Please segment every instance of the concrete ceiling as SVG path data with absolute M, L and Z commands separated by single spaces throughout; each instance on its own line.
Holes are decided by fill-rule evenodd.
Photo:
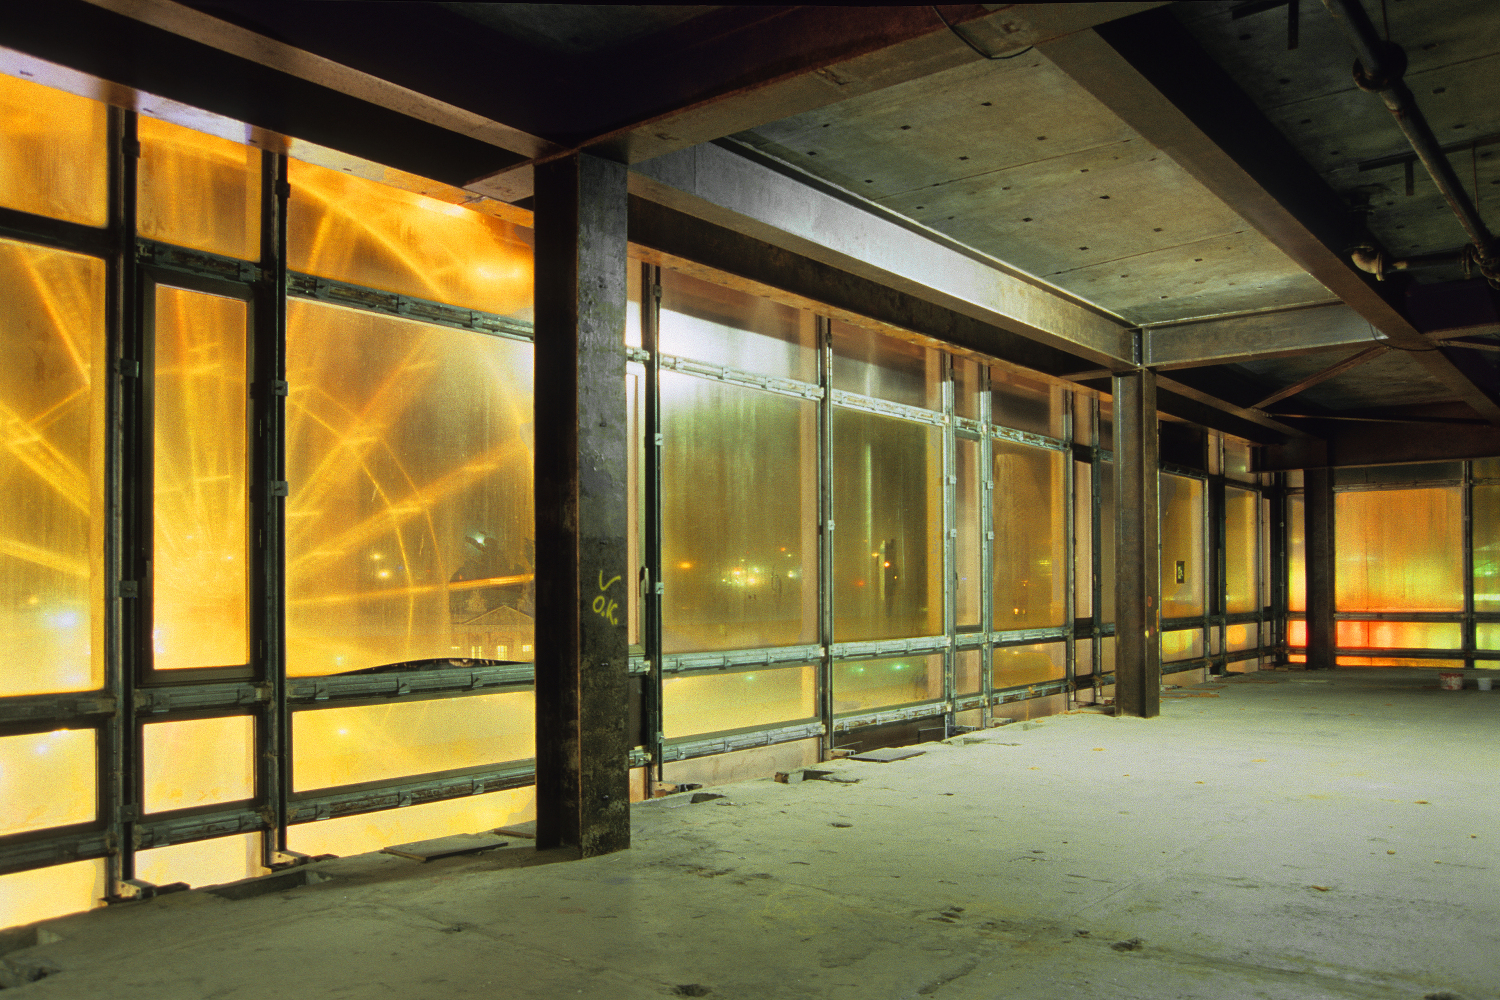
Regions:
M 570 55 L 581 55 L 623 46 L 720 8 L 716 6 L 688 5 L 600 5 L 443 2 L 435 4 L 491 30 L 539 49 Z

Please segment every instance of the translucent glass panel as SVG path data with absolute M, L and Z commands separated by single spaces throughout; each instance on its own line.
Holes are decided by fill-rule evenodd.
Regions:
M 1307 628 L 1305 619 L 1289 619 L 1287 625 L 1287 644 L 1291 647 L 1302 648 L 1306 646 L 1307 636 Z
M 1238 652 L 1258 647 L 1258 636 L 1257 625 L 1253 624 L 1228 625 L 1225 635 L 1225 649 L 1229 652 Z
M 627 305 L 624 341 L 627 346 L 643 347 L 642 316 L 642 265 L 638 260 L 628 259 L 626 268 L 627 286 Z
M 1204 548 L 1204 481 L 1162 473 L 1160 480 L 1161 613 L 1164 619 L 1204 614 L 1205 575 Z
M 832 384 L 834 389 L 878 398 L 911 406 L 938 410 L 942 408 L 940 353 L 934 349 L 912 344 L 834 320 L 832 324 L 834 358 Z
M 1493 479 L 1500 478 L 1500 458 L 1476 459 L 1472 464 L 1472 476 L 1476 479 Z
M 1102 462 L 1099 467 L 1100 475 L 1100 553 L 1101 621 L 1106 624 L 1115 620 L 1116 584 L 1115 560 L 1116 556 L 1116 515 L 1114 489 L 1114 465 L 1109 462 Z
M 646 383 L 644 366 L 630 361 L 627 365 L 625 385 L 627 416 L 627 557 L 631 584 L 627 587 L 628 642 L 633 645 L 642 643 L 644 525 L 642 513 L 645 508 L 645 457 L 644 438 Z
M 1091 467 L 1088 463 L 1074 462 L 1073 530 L 1074 542 L 1074 615 L 1078 618 L 1089 618 L 1093 615 L 1092 596 L 1093 570 L 1092 497 Z
M 1306 556 L 1305 533 L 1305 500 L 1300 494 L 1287 497 L 1287 540 L 1288 605 L 1289 611 L 1306 612 Z
M 1204 656 L 1204 644 L 1203 629 L 1161 632 L 1161 660 L 1167 662 L 1198 658 Z
M 1335 663 L 1340 666 L 1373 667 L 1402 667 L 1428 669 L 1463 670 L 1466 662 L 1461 659 L 1432 659 L 1412 657 L 1372 657 L 1338 656 Z
M 96 732 L 92 729 L 74 729 L 35 734 L 0 737 L 0 837 L 64 825 L 93 822 L 96 812 Z
M 1336 621 L 1336 643 L 1339 648 L 1382 649 L 1408 648 L 1425 649 L 1457 649 L 1462 647 L 1461 625 L 1456 623 L 1367 621 Z
M 961 438 L 956 441 L 955 531 L 956 625 L 960 628 L 980 626 L 981 608 L 981 502 L 980 442 Z
M 99 859 L 69 863 L 0 876 L 0 929 L 29 924 L 87 910 L 104 905 L 104 898 L 108 891 L 106 861 Z
M 148 724 L 143 727 L 144 808 L 147 813 L 196 807 L 253 798 L 255 789 L 254 756 L 254 716 L 242 715 L 218 718 Z
M 0 367 L 0 488 L 9 499 L 0 527 L 0 696 L 96 688 L 103 684 L 104 514 L 103 479 L 105 378 L 104 333 L 105 266 L 101 260 L 0 239 L 0 296 L 7 320 L 0 327 L 0 345 L 8 362 Z M 0 156 L 0 172 L 9 160 Z
M 1113 451 L 1113 408 L 1112 397 L 1102 395 L 1099 400 L 1099 410 L 1098 414 L 1099 426 L 1099 447 L 1104 450 Z
M 1475 485 L 1472 491 L 1473 570 L 1474 610 L 1479 611 L 1500 611 L 1500 485 Z M 1480 463 L 1476 461 L 1474 474 L 1478 475 Z
M 1475 626 L 1475 645 L 1477 649 L 1490 650 L 1500 650 L 1500 623 L 1490 622 L 1477 622 Z M 1500 667 L 1500 663 L 1492 661 L 1476 661 L 1475 667 Z
M 140 236 L 250 261 L 260 257 L 260 220 L 261 150 L 142 115 L 137 121 L 141 151 L 138 172 L 138 231 Z
M 991 367 L 991 422 L 997 425 L 1057 438 L 1063 437 L 1064 391 L 1062 387 L 1024 376 L 1003 368 Z
M 983 683 L 983 654 L 981 650 L 963 650 L 955 653 L 955 695 L 966 695 L 981 692 Z
M 834 662 L 833 689 L 835 715 L 940 699 L 943 695 L 943 655 L 936 654 L 925 656 L 918 655 L 870 660 Z
M 771 725 L 817 717 L 816 697 L 817 671 L 813 665 L 794 667 L 664 678 L 663 686 L 664 736 L 671 739 L 713 732 Z
M 260 834 L 238 835 L 155 848 L 139 852 L 135 856 L 136 878 L 158 885 L 184 882 L 193 887 L 223 884 L 264 874 L 266 870 L 261 865 Z
M 1093 674 L 1093 643 L 1087 639 L 1081 639 L 1075 642 L 1075 656 L 1074 675 L 1080 677 Z
M 528 320 L 532 315 L 533 273 L 529 231 L 505 221 L 422 195 L 294 160 L 288 168 L 292 191 L 288 211 L 287 254 L 290 269 Z
M 1028 447 L 1001 440 L 992 441 L 994 468 L 993 511 L 994 539 L 994 630 L 1033 628 L 1064 624 L 1066 575 L 1065 553 L 1066 498 L 1063 484 L 1066 455 L 1062 452 Z
M 1463 525 L 1461 488 L 1435 488 L 1335 493 L 1335 608 L 1340 611 L 1455 611 L 1463 609 Z
M 1088 446 L 1093 444 L 1092 410 L 1093 406 L 1093 396 L 1080 392 L 1074 392 L 1072 399 L 1073 430 L 1072 439 L 1074 443 Z
M 535 817 L 535 792 L 532 786 L 518 788 L 315 822 L 293 825 L 288 829 L 288 845 L 291 850 L 314 856 L 327 853 L 345 856 L 380 850 L 384 847 L 456 834 L 481 832 L 533 821 Z
M 942 630 L 941 545 L 941 431 L 933 426 L 838 407 L 833 411 L 834 635 L 837 642 L 939 634 Z
M 667 653 L 817 642 L 817 403 L 665 371 L 660 376 L 662 425 L 663 639 Z
M 0 206 L 92 226 L 103 226 L 107 220 L 107 124 L 104 104 L 10 76 L 0 74 Z
M 1260 601 L 1262 607 L 1270 607 L 1272 603 L 1272 568 L 1273 564 L 1271 549 L 1272 525 L 1272 504 L 1269 498 L 1262 496 L 1260 503 L 1260 516 L 1263 527 L 1260 537 Z
M 980 410 L 979 380 L 982 368 L 978 362 L 970 358 L 955 356 L 953 362 L 954 411 L 958 416 L 970 419 L 978 419 Z
M 246 664 L 249 660 L 247 306 L 240 300 L 161 286 L 155 291 L 154 436 L 153 645 L 157 670 Z
M 293 712 L 294 791 L 394 779 L 413 775 L 521 760 L 534 756 L 534 696 L 529 690 L 488 695 Z
M 1251 491 L 1225 487 L 1225 551 L 1224 555 L 1226 600 L 1226 609 L 1230 613 L 1257 611 L 1259 596 L 1256 574 L 1257 561 L 1260 554 L 1257 530 L 1257 516 L 1260 505 L 1259 495 Z
M 992 650 L 992 683 L 993 691 L 1063 679 L 1066 675 L 1066 644 L 1061 642 L 1052 643 L 1002 647 Z
M 1243 481 L 1254 481 L 1255 476 L 1251 471 L 1251 446 L 1249 442 L 1241 439 L 1225 436 L 1223 440 L 1224 458 L 1224 473 L 1228 478 Z
M 392 663 L 451 657 L 522 661 L 533 660 L 534 516 L 532 494 L 532 347 L 524 343 L 294 299 L 287 304 L 287 471 L 290 493 L 286 508 L 287 670 L 294 677 L 346 672 Z
M 659 344 L 662 353 L 723 365 L 736 369 L 809 382 L 817 382 L 816 324 L 813 314 L 663 268 L 661 273 L 662 295 L 660 315 Z

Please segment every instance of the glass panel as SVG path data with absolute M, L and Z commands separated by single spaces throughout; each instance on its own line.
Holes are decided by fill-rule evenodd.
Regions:
M 667 653 L 817 642 L 817 488 L 815 463 L 818 420 L 816 403 L 664 371 L 660 375 L 662 424 L 663 640 Z
M 937 427 L 836 407 L 833 413 L 834 633 L 839 642 L 939 634 L 942 630 L 941 547 L 941 432 Z
M 103 687 L 104 514 L 103 475 L 105 396 L 104 316 L 105 266 L 99 259 L 0 240 L 0 294 L 7 320 L 0 328 L 0 346 L 9 362 L 0 367 L 0 487 L 11 500 L 0 524 L 0 652 L 0 697 Z
M 1225 436 L 1223 440 L 1224 444 L 1224 474 L 1229 478 L 1241 481 L 1254 481 L 1256 475 L 1251 472 L 1251 446 L 1249 442 L 1241 439 Z
M 1162 474 L 1160 480 L 1161 611 L 1164 619 L 1204 614 L 1203 502 L 1205 485 L 1201 480 Z
M 1272 602 L 1271 593 L 1272 588 L 1271 527 L 1271 501 L 1263 496 L 1260 503 L 1261 530 L 1259 534 L 1260 563 L 1259 570 L 1261 607 L 1269 608 Z
M 917 655 L 872 660 L 835 662 L 833 666 L 834 715 L 939 699 L 943 694 L 943 654 L 925 656 Z
M 973 419 L 979 419 L 979 378 L 981 369 L 978 362 L 970 358 L 953 356 L 953 376 L 955 412 L 958 416 Z
M 1116 640 L 1112 635 L 1101 638 L 1100 645 L 1100 656 L 1099 671 L 1101 675 L 1113 673 L 1115 666 L 1115 658 Z
M 96 746 L 94 729 L 75 729 L 36 734 L 0 737 L 0 836 L 72 824 L 93 822 L 96 812 Z
M 1101 396 L 1099 402 L 1099 446 L 1103 451 L 1113 451 L 1112 422 L 1113 408 L 1111 396 Z
M 137 121 L 141 148 L 138 177 L 138 234 L 144 237 L 246 260 L 260 258 L 260 218 L 261 150 L 142 115 Z
M 663 681 L 664 736 L 671 739 L 713 732 L 771 725 L 817 717 L 816 667 L 808 666 L 682 677 L 667 677 Z
M 104 226 L 107 221 L 107 125 L 105 104 L 0 73 L 0 206 L 92 226 Z
M 993 424 L 1057 438 L 1063 437 L 1064 389 L 1060 386 L 1033 379 L 999 367 L 991 367 L 992 419 Z
M 960 628 L 980 626 L 982 580 L 980 523 L 981 517 L 980 442 L 957 438 L 956 461 L 957 484 L 956 488 L 955 523 L 957 534 L 955 541 L 957 587 L 956 592 L 956 625 Z
M 248 664 L 248 460 L 247 305 L 241 300 L 159 286 L 155 296 L 153 640 L 157 670 Z
M 1258 626 L 1254 624 L 1229 625 L 1226 630 L 1225 647 L 1227 652 L 1238 652 L 1258 647 Z
M 313 856 L 330 853 L 345 856 L 380 850 L 385 847 L 457 834 L 490 831 L 533 821 L 535 817 L 535 789 L 531 786 L 518 788 L 291 826 L 288 832 L 288 846 L 292 850 Z
M 1075 655 L 1074 676 L 1079 677 L 1093 675 L 1093 645 L 1090 639 L 1080 639 L 1075 642 Z
M 1306 612 L 1305 504 L 1303 495 L 1292 495 L 1287 498 L 1287 537 L 1288 607 L 1290 611 Z
M 135 854 L 136 878 L 158 885 L 184 882 L 193 887 L 217 885 L 266 874 L 268 870 L 261 866 L 260 834 L 244 834 L 145 850 Z
M 104 898 L 108 890 L 106 860 L 98 859 L 64 864 L 0 876 L 0 929 L 29 924 L 87 910 L 104 905 Z
M 289 269 L 531 321 L 533 274 L 530 230 L 456 205 L 336 171 L 294 160 L 290 162 L 291 197 L 288 209 L 287 255 Z
M 1003 630 L 1064 625 L 1066 576 L 1065 560 L 1064 453 L 995 440 L 992 444 L 994 465 L 994 629 Z
M 627 435 L 627 550 L 630 585 L 626 588 L 628 616 L 628 642 L 633 645 L 642 643 L 641 619 L 642 607 L 644 526 L 642 521 L 645 499 L 644 467 L 645 377 L 644 366 L 628 362 L 626 376 Z
M 1100 619 L 1102 623 L 1112 623 L 1115 618 L 1116 585 L 1115 560 L 1117 539 L 1115 527 L 1116 517 L 1113 477 L 1113 463 L 1103 461 L 1100 465 L 1100 578 L 1102 608 Z
M 992 658 L 992 685 L 994 690 L 1024 686 L 1062 679 L 1066 676 L 1065 663 L 1066 646 L 1063 642 L 995 648 Z
M 1463 478 L 1463 462 L 1440 462 L 1353 468 L 1337 468 L 1333 470 L 1334 488 L 1353 485 L 1410 484 L 1431 484 L 1443 481 L 1457 482 Z
M 1336 621 L 1336 643 L 1339 648 L 1382 649 L 1408 648 L 1419 649 L 1457 649 L 1462 647 L 1461 627 L 1459 623 L 1433 623 L 1374 621 Z
M 816 324 L 814 314 L 669 270 L 661 270 L 662 296 L 660 314 L 659 346 L 662 353 L 722 365 L 741 370 L 811 382 L 817 382 Z
M 1082 445 L 1091 446 L 1093 442 L 1092 413 L 1093 405 L 1093 397 L 1083 392 L 1075 391 L 1072 396 L 1073 418 L 1073 442 Z
M 1161 633 L 1161 660 L 1167 662 L 1198 658 L 1203 656 L 1203 630 L 1198 629 L 1167 632 Z
M 1303 470 L 1290 470 L 1285 473 L 1286 481 L 1287 488 L 1303 489 L 1305 485 L 1305 478 Z
M 1340 666 L 1373 667 L 1402 667 L 1427 669 L 1464 670 L 1466 661 L 1460 659 L 1431 659 L 1411 657 L 1370 657 L 1338 656 L 1335 663 Z
M 983 658 L 981 650 L 963 650 L 955 653 L 955 695 L 965 695 L 977 693 L 982 690 L 983 676 Z
M 1206 442 L 1207 464 L 1207 472 L 1211 475 L 1222 474 L 1221 461 L 1225 456 L 1221 453 L 1225 447 L 1223 435 L 1216 431 L 1209 430 L 1207 434 Z
M 147 813 L 195 807 L 254 798 L 255 793 L 254 752 L 254 716 L 243 715 L 220 718 L 148 724 L 143 727 L 144 807 Z
M 636 260 L 627 259 L 627 305 L 624 344 L 638 348 L 643 346 L 641 294 L 642 282 L 642 263 Z
M 1463 519 L 1460 487 L 1335 493 L 1335 608 L 1340 611 L 1442 611 L 1463 609 L 1462 558 Z
M 1289 647 L 1304 648 L 1306 644 L 1307 627 L 1305 619 L 1289 619 L 1287 625 L 1287 643 Z
M 1258 493 L 1226 486 L 1225 493 L 1225 568 L 1226 608 L 1229 613 L 1245 612 L 1257 610 L 1256 561 L 1258 556 L 1257 515 L 1260 506 Z
M 942 409 L 940 352 L 834 320 L 832 324 L 834 358 L 832 384 L 833 389 L 882 399 L 911 406 L 937 410 Z
M 1092 544 L 1092 496 L 1091 467 L 1089 463 L 1074 462 L 1074 513 L 1073 527 L 1074 545 L 1075 618 L 1092 618 L 1093 565 Z
M 382 780 L 525 759 L 534 755 L 534 697 L 530 690 L 489 695 L 293 712 L 294 791 Z
M 1477 622 L 1475 626 L 1475 636 L 1476 648 L 1484 650 L 1500 650 L 1500 623 L 1488 622 Z M 1500 668 L 1500 662 L 1492 661 L 1476 661 L 1474 666 L 1482 668 Z
M 1500 478 L 1500 458 L 1476 459 L 1472 465 L 1472 476 L 1476 479 L 1493 479 Z
M 533 660 L 532 347 L 521 342 L 303 301 L 287 304 L 288 352 L 286 559 L 288 674 L 302 676 L 347 672 L 393 663 L 454 657 L 520 661 Z
M 1475 486 L 1473 488 L 1471 505 L 1473 538 L 1474 606 L 1475 611 L 1500 611 L 1500 486 Z

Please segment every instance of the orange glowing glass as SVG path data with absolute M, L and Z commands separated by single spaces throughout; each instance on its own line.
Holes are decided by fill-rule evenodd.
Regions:
M 1454 487 L 1425 488 L 1335 493 L 1335 606 L 1338 611 L 1457 611 L 1463 608 L 1463 526 L 1461 489 Z
M 1461 625 L 1457 623 L 1370 621 L 1337 621 L 1336 626 L 1336 643 L 1339 648 L 1354 649 L 1456 649 L 1462 646 Z
M 103 858 L 28 870 L 0 876 L 0 929 L 23 925 L 103 906 L 107 888 L 106 862 Z
M 1287 499 L 1287 541 L 1288 609 L 1292 611 L 1306 612 L 1306 558 L 1305 535 L 1305 504 L 1303 495 L 1292 495 Z
M 101 103 L 15 77 L 0 75 L 0 206 L 92 226 L 103 226 L 107 220 L 107 131 L 106 106 Z
M 518 788 L 315 822 L 292 825 L 288 832 L 288 845 L 291 850 L 310 855 L 333 854 L 344 856 L 380 850 L 384 847 L 457 834 L 481 832 L 533 821 L 535 817 L 535 790 L 532 785 Z
M 265 874 L 266 870 L 261 865 L 260 835 L 251 833 L 149 849 L 135 854 L 136 877 L 156 885 L 184 882 L 193 887 L 222 884 Z
M 0 483 L 10 501 L 0 522 L 0 589 L 7 609 L 0 617 L 0 696 L 98 688 L 103 682 L 104 519 L 103 478 L 104 436 L 104 261 L 93 258 L 0 239 L 0 301 L 4 301 L 8 321 L 0 327 L 0 345 L 8 362 L 0 368 Z
M 260 218 L 261 150 L 142 115 L 138 120 L 138 133 L 141 149 L 138 172 L 138 232 L 143 237 L 245 260 L 260 258 Z
M 529 229 L 455 205 L 337 171 L 293 160 L 288 168 L 292 191 L 288 211 L 287 253 L 290 269 L 530 321 L 533 295 L 532 254 Z
M 1162 474 L 1160 478 L 1160 555 L 1161 617 L 1165 619 L 1201 615 L 1204 611 L 1205 578 L 1204 567 L 1204 482 L 1193 478 Z
M 1067 457 L 1063 452 L 1033 448 L 997 439 L 993 444 L 994 479 L 993 500 L 994 554 L 994 629 L 1024 629 L 1064 624 L 1066 579 L 1064 474 Z
M 246 715 L 219 718 L 148 724 L 143 727 L 144 808 L 146 812 L 166 811 L 249 799 L 254 796 L 254 717 Z
M 1257 609 L 1260 594 L 1256 578 L 1257 560 L 1260 554 L 1257 536 L 1258 495 L 1251 491 L 1225 487 L 1225 566 L 1226 610 L 1231 613 L 1253 611 Z
M 1500 485 L 1475 485 L 1472 494 L 1473 554 L 1473 573 L 1474 607 L 1476 611 L 1500 611 Z M 1475 476 L 1480 473 L 1481 462 L 1475 462 Z
M 155 669 L 165 670 L 248 664 L 248 459 L 247 306 L 240 300 L 159 285 L 155 295 L 153 639 Z
M 836 715 L 933 700 L 943 697 L 943 657 L 939 655 L 914 655 L 871 660 L 835 662 L 833 666 L 833 710 Z
M 810 666 L 684 677 L 668 677 L 663 682 L 664 735 L 669 739 L 813 718 L 817 715 L 816 700 L 816 669 Z
M 0 737 L 0 836 L 92 821 L 95 817 L 96 754 L 95 731 L 91 729 L 76 729 L 37 734 Z
M 995 648 L 992 655 L 992 689 L 998 690 L 1062 679 L 1066 676 L 1065 659 L 1066 651 L 1064 642 Z

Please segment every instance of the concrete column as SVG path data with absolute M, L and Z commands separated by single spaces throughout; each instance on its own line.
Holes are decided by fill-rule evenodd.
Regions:
M 1118 714 L 1149 718 L 1160 714 L 1160 584 L 1158 438 L 1156 411 L 1156 385 L 1154 372 L 1145 368 L 1113 376 L 1115 465 L 1116 545 L 1116 705 Z
M 1335 571 L 1333 474 L 1330 468 L 1304 470 L 1305 552 L 1307 624 L 1307 669 L 1331 669 L 1335 667 L 1336 628 L 1334 620 L 1334 575 Z
M 627 622 L 627 417 L 623 339 L 626 311 L 626 167 L 581 153 L 535 168 L 535 404 L 537 847 L 575 846 L 587 857 L 629 847 L 627 699 L 628 663 Z

